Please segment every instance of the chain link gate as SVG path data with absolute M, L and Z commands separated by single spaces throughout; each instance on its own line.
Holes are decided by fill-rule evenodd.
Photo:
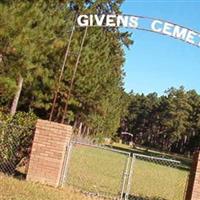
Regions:
M 83 143 L 75 141 L 72 141 L 69 145 L 65 161 L 62 182 L 62 186 L 69 185 L 74 187 L 87 194 L 95 195 L 96 196 L 114 199 L 123 199 L 125 191 L 128 178 L 128 173 L 130 162 L 131 157 L 130 153 L 105 147 Z
M 188 171 L 182 169 L 179 161 L 168 159 L 149 156 L 141 154 L 130 153 L 110 148 L 75 141 L 71 141 L 66 152 L 66 153 L 61 182 L 62 186 L 69 185 L 87 194 L 113 199 L 138 200 L 183 200 L 188 176 Z
M 181 166 L 181 162 L 175 160 L 156 157 L 139 154 L 132 154 L 132 160 L 129 169 L 129 176 L 125 198 L 125 200 L 183 200 L 185 196 L 185 189 L 186 189 L 189 172 Z

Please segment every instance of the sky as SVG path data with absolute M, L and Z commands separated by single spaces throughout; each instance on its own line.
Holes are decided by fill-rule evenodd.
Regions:
M 129 50 L 125 48 L 126 60 L 124 67 L 126 75 L 124 80 L 125 84 L 125 88 L 127 92 L 133 91 L 135 93 L 142 93 L 147 94 L 152 92 L 156 92 L 160 95 L 164 94 L 164 92 L 172 86 L 177 88 L 181 86 L 184 86 L 186 90 L 194 89 L 200 94 L 200 48 L 191 45 L 179 40 L 174 39 L 170 37 L 148 32 L 137 30 L 129 29 L 127 30 L 132 32 L 132 38 L 134 43 Z M 176 0 L 150 1 L 152 0 L 126 0 L 121 7 L 123 14 L 127 14 L 152 17 L 161 19 L 175 23 L 200 32 L 200 0 L 193 1 L 191 0 L 184 1 Z

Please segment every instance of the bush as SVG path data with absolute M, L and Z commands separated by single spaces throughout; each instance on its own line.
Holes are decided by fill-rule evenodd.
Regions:
M 0 112 L 0 164 L 5 166 L 6 165 L 10 165 L 11 162 L 13 166 L 15 166 L 24 158 L 29 156 L 30 151 L 34 133 L 35 124 L 37 119 L 35 115 L 31 112 L 27 113 L 21 112 L 15 113 L 17 114 L 13 117 L 9 116 L 11 115 L 6 115 Z

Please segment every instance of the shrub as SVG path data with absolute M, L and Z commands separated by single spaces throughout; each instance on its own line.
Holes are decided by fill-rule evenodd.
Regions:
M 13 117 L 9 116 L 11 115 L 6 115 L 0 112 L 0 165 L 5 167 L 2 168 L 11 168 L 10 164 L 12 164 L 12 168 L 16 166 L 22 159 L 29 156 L 30 151 L 33 137 L 34 133 L 34 129 L 37 117 L 31 112 L 27 113 L 21 112 L 15 113 L 17 114 Z

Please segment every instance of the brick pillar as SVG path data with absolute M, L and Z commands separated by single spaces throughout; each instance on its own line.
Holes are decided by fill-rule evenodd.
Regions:
M 34 137 L 32 149 L 27 176 L 27 180 L 39 182 L 57 187 L 60 181 L 66 148 L 70 140 L 72 133 L 72 127 L 67 125 L 57 123 L 43 120 L 38 120 L 36 126 L 35 136 Z
M 193 159 L 193 163 L 190 174 L 188 185 L 186 196 L 185 200 L 200 200 L 200 152 L 196 152 L 194 155 Z

